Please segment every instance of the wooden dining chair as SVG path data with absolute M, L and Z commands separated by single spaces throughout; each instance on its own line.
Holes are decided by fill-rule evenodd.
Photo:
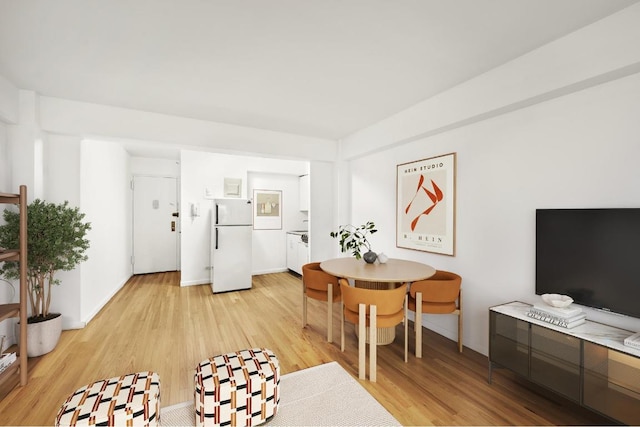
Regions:
M 407 315 L 407 285 L 404 284 L 395 289 L 387 290 L 380 290 L 351 287 L 346 279 L 339 279 L 343 302 L 343 307 L 341 319 L 341 352 L 345 347 L 345 335 L 344 330 L 345 320 L 358 326 L 359 378 L 365 380 L 366 362 L 366 327 L 369 326 L 369 378 L 371 382 L 376 382 L 377 352 L 377 327 L 394 327 L 404 321 L 405 328 L 404 339 L 404 361 L 407 362 L 408 342 Z
M 415 316 L 414 325 L 416 340 L 415 354 L 418 359 L 422 357 L 422 313 L 437 314 L 454 314 L 458 315 L 458 346 L 459 352 L 462 352 L 462 319 L 461 276 L 447 271 L 437 270 L 435 274 L 428 279 L 414 282 L 410 285 L 408 304 L 408 309 L 415 312 Z
M 333 302 L 341 302 L 341 293 L 337 277 L 323 271 L 320 267 L 320 263 L 315 262 L 303 265 L 302 270 L 302 280 L 303 284 L 302 288 L 302 327 L 304 328 L 307 324 L 307 299 L 310 298 L 321 301 L 327 301 L 327 342 L 333 342 Z

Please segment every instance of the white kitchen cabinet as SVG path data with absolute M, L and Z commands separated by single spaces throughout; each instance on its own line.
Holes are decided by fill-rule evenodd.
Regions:
M 287 268 L 293 271 L 297 271 L 297 253 L 298 243 L 300 240 L 300 236 L 296 234 L 287 233 L 287 248 L 286 252 L 287 264 Z
M 309 175 L 303 175 L 299 177 L 299 211 L 309 211 L 310 200 L 309 179 Z
M 287 268 L 301 275 L 302 275 L 302 265 L 309 263 L 309 254 L 308 245 L 302 241 L 300 234 L 294 233 L 287 233 Z
M 298 242 L 297 249 L 297 264 L 299 267 L 299 274 L 302 274 L 302 266 L 308 263 L 309 261 L 309 256 L 308 245 L 301 240 Z

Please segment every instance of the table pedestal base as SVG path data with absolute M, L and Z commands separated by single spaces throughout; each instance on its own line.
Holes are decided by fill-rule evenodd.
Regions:
M 386 282 L 365 281 L 355 280 L 355 286 L 360 288 L 384 290 L 389 289 L 395 289 L 397 284 Z M 392 343 L 395 338 L 395 327 L 390 327 L 388 328 L 377 328 L 377 345 L 387 345 Z M 366 343 L 369 344 L 369 327 L 366 327 Z M 359 334 L 357 325 L 355 325 L 355 331 L 357 338 Z
M 377 335 L 376 339 L 377 341 L 377 345 L 387 345 L 393 343 L 395 336 L 395 327 L 391 327 L 387 328 L 377 328 Z M 366 326 L 366 336 L 365 341 L 368 345 L 370 333 L 369 332 L 370 328 Z M 355 325 L 355 332 L 357 338 L 359 336 L 358 325 Z

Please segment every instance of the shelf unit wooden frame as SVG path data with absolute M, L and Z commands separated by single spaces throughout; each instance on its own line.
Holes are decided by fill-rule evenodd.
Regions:
M 19 262 L 20 275 L 19 284 L 19 303 L 0 304 L 0 322 L 13 317 L 18 317 L 20 322 L 19 334 L 20 334 L 17 360 L 0 373 L 0 385 L 4 385 L 8 381 L 10 381 L 14 374 L 19 373 L 21 386 L 25 386 L 28 380 L 27 359 L 27 249 L 27 189 L 25 185 L 21 185 L 18 194 L 0 193 L 0 203 L 18 205 L 20 222 L 19 233 L 19 248 L 0 249 L 0 262 Z

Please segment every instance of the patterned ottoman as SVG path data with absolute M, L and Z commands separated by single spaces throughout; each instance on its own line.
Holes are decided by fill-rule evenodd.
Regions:
M 79 425 L 90 426 L 96 425 L 121 426 L 160 426 L 160 383 L 159 374 L 152 372 L 139 372 L 109 379 L 97 381 L 79 389 L 69 396 L 57 414 L 55 421 L 55 426 L 75 426 Z
M 210 425 L 253 426 L 261 424 L 276 414 L 280 398 L 279 394 L 280 374 L 278 359 L 270 349 L 257 348 L 216 356 L 203 361 L 196 368 L 195 379 L 195 391 L 194 395 L 196 426 Z

